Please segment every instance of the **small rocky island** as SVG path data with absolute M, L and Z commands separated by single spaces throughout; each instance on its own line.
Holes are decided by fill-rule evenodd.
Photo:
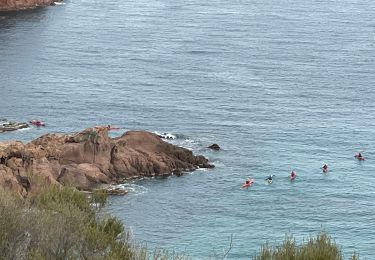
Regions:
M 16 11 L 20 10 L 33 8 L 41 6 L 46 6 L 53 5 L 56 3 L 54 2 L 59 2 L 59 0 L 1 0 L 0 3 L 0 11 Z
M 9 121 L 6 119 L 0 119 L 0 133 L 5 132 L 13 131 L 25 128 L 27 128 L 30 126 L 25 122 L 21 122 L 21 123 Z
M 26 144 L 18 141 L 0 143 L 0 187 L 4 187 L 12 190 L 24 197 L 31 193 L 37 193 L 40 188 L 53 184 L 60 185 L 71 185 L 80 190 L 90 190 L 100 187 L 104 184 L 117 184 L 130 179 L 155 176 L 180 175 L 185 171 L 190 171 L 200 168 L 214 168 L 204 156 L 195 156 L 190 150 L 173 145 L 164 141 L 158 135 L 144 131 L 130 131 L 117 138 L 109 138 L 107 128 L 90 128 L 76 134 L 50 134 L 44 135 Z

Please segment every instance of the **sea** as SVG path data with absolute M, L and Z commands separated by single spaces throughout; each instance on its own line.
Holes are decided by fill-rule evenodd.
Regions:
M 0 13 L 0 118 L 17 121 L 42 120 L 47 126 L 0 134 L 0 140 L 20 140 L 27 142 L 46 133 L 71 133 L 98 125 L 112 125 L 122 128 L 110 136 L 118 136 L 128 130 L 145 130 L 171 134 L 177 137 L 170 142 L 206 156 L 217 167 L 207 170 L 202 169 L 177 177 L 138 180 L 122 185 L 130 191 L 127 196 L 111 197 L 105 210 L 121 219 L 137 241 L 150 249 L 163 248 L 199 259 L 222 257 L 227 253 L 226 259 L 251 259 L 264 243 L 278 246 L 286 236 L 293 236 L 299 243 L 323 231 L 328 232 L 337 244 L 341 246 L 346 259 L 355 251 L 364 259 L 375 259 L 375 0 L 299 0 L 231 0 L 129 0 L 125 1 L 67 0 L 55 6 L 19 12 Z M 240 189 L 247 177 L 255 178 L 255 184 L 248 189 Z M 357 161 L 353 156 L 361 150 L 366 161 Z M 220 144 L 221 151 L 206 149 L 213 143 Z M 298 177 L 292 183 L 288 177 L 293 169 Z M 271 174 L 276 175 L 270 186 L 264 179 Z M 321 168 L 324 163 L 329 165 L 329 173 L 323 174 Z

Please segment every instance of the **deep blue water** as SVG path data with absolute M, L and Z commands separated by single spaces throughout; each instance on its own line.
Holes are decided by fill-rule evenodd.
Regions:
M 47 132 L 71 132 L 101 124 L 112 124 L 127 129 L 142 129 L 176 134 L 181 137 L 173 142 L 210 158 L 217 165 L 214 170 L 194 172 L 179 178 L 144 180 L 126 185 L 132 190 L 127 197 L 112 197 L 106 210 L 119 216 L 139 241 L 147 243 L 150 248 L 163 247 L 186 253 L 197 259 L 224 252 L 233 234 L 233 247 L 228 257 L 232 259 L 248 259 L 266 240 L 272 244 L 292 233 L 298 240 L 322 230 L 327 230 L 342 247 L 347 255 L 355 250 L 367 259 L 375 259 L 375 101 L 375 2 L 367 0 L 317 1 L 264 0 L 235 1 L 183 1 L 161 0 L 99 1 L 75 0 L 56 6 L 18 13 L 0 14 L 0 117 L 21 121 L 37 118 L 47 122 L 47 128 L 0 134 L 0 140 L 19 139 L 27 141 Z M 255 185 L 248 190 L 240 190 L 241 185 L 247 176 L 255 177 Z M 361 163 L 354 160 L 353 155 L 363 149 L 367 160 Z M 224 151 L 213 152 L 204 148 L 216 141 Z M 299 174 L 293 185 L 287 177 L 292 168 Z M 269 174 L 276 174 L 274 183 L 267 186 L 263 179 Z M 323 175 L 319 169 L 325 161 L 330 167 L 329 175 Z

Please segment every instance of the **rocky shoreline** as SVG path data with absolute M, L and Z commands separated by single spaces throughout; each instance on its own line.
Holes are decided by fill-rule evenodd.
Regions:
M 3 11 L 15 11 L 27 9 L 34 8 L 42 6 L 46 6 L 55 5 L 55 2 L 60 2 L 60 0 L 1 0 L 0 3 L 0 12 Z
M 54 184 L 59 185 L 71 185 L 80 190 L 90 191 L 103 185 L 116 184 L 132 179 L 157 176 L 180 175 L 185 171 L 190 171 L 200 168 L 214 168 L 204 156 L 195 156 L 190 150 L 173 145 L 164 141 L 158 135 L 144 131 L 130 131 L 117 138 L 109 138 L 107 128 L 98 129 L 90 128 L 76 134 L 50 134 L 44 135 L 26 144 L 16 141 L 0 143 L 0 186 L 14 191 L 24 197 L 33 193 L 37 193 L 43 187 Z

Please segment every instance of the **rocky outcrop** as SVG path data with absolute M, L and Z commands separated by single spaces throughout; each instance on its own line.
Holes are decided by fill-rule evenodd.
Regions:
M 25 128 L 27 128 L 30 126 L 27 123 L 23 122 L 20 123 L 16 122 L 9 121 L 5 119 L 0 119 L 0 133 L 5 132 L 13 131 Z
M 210 145 L 208 148 L 213 150 L 218 151 L 221 149 L 219 145 L 215 143 L 215 144 Z
M 40 6 L 44 6 L 53 5 L 56 3 L 54 2 L 60 2 L 57 0 L 0 0 L 0 11 L 10 11 L 26 9 L 33 8 Z
M 7 187 L 23 196 L 35 192 L 42 186 L 54 184 L 71 185 L 83 190 L 90 190 L 104 184 L 118 183 L 128 179 L 146 177 L 171 175 L 175 173 L 179 175 L 184 171 L 190 171 L 199 168 L 210 168 L 214 167 L 202 156 L 196 156 L 189 150 L 167 143 L 155 134 L 143 131 L 130 131 L 117 138 L 108 138 L 107 128 L 100 129 L 90 128 L 76 134 L 68 135 L 47 134 L 27 144 L 15 141 L 11 142 L 0 143 L 0 187 Z

